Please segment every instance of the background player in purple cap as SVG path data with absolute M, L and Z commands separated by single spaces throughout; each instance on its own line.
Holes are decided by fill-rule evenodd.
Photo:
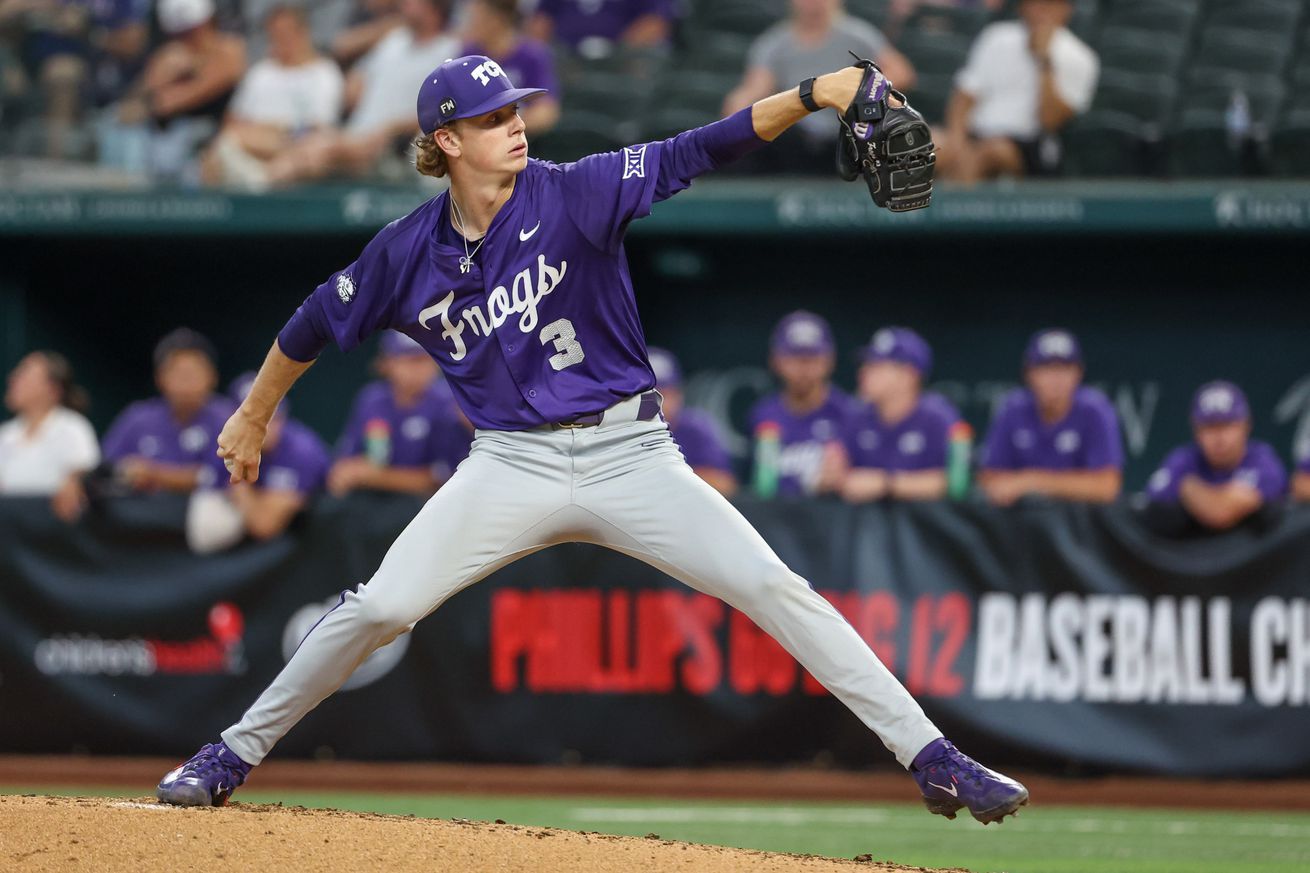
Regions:
M 780 444 L 778 494 L 784 496 L 811 495 L 833 492 L 840 488 L 846 472 L 845 456 L 840 443 L 856 410 L 856 403 L 849 395 L 830 383 L 836 360 L 832 330 L 827 321 L 817 314 L 801 310 L 786 315 L 774 329 L 770 344 L 770 368 L 782 383 L 780 392 L 760 400 L 750 412 L 750 427 L 758 440 L 762 431 L 777 431 Z
M 162 338 L 153 352 L 155 379 L 161 397 L 133 403 L 120 413 L 102 442 L 103 457 L 114 465 L 116 475 L 135 490 L 188 492 L 196 488 L 225 484 L 222 477 L 215 477 L 211 446 L 235 407 L 229 399 L 214 393 L 217 383 L 216 354 L 210 341 L 192 329 L 180 328 Z
M 858 408 L 843 437 L 851 468 L 842 485 L 842 497 L 854 503 L 890 497 L 898 499 L 930 500 L 943 498 L 947 487 L 946 471 L 949 428 L 960 419 L 958 411 L 940 394 L 923 392 L 923 383 L 932 370 L 932 350 L 926 341 L 912 329 L 901 327 L 886 327 L 875 332 L 865 351 L 859 374 L 859 398 L 869 405 Z
M 460 461 L 466 456 L 473 436 L 460 420 L 447 386 L 441 379 L 437 364 L 419 344 L 404 334 L 389 330 L 382 335 L 376 367 L 383 379 L 366 385 L 356 397 L 349 420 L 337 444 L 337 458 L 328 477 L 328 489 L 337 496 L 358 489 L 430 494 L 449 478 Z
M 465 42 L 461 54 L 491 56 L 511 80 L 527 87 L 544 89 L 548 92 L 520 109 L 527 134 L 541 134 L 551 129 L 558 120 L 560 112 L 553 58 L 547 45 L 536 39 L 524 36 L 521 31 L 522 16 L 518 0 L 474 0 L 469 4 L 464 31 Z
M 808 113 L 799 88 L 775 95 L 721 121 L 672 137 L 560 165 L 528 159 L 524 126 L 515 105 L 536 92 L 515 88 L 494 61 L 481 55 L 449 60 L 426 78 L 419 91 L 421 172 L 451 175 L 450 189 L 379 232 L 357 259 L 311 293 L 274 343 L 250 393 L 219 436 L 218 450 L 236 483 L 257 478 L 266 426 L 278 402 L 329 341 L 348 351 L 380 329 L 395 328 L 418 340 L 444 369 L 457 402 L 478 429 L 470 455 L 397 538 L 371 580 L 345 593 L 304 639 L 280 674 L 237 723 L 162 780 L 156 792 L 164 802 L 195 805 L 221 804 L 289 729 L 342 684 L 371 652 L 409 630 L 453 594 L 524 555 L 566 541 L 588 541 L 628 553 L 737 608 L 773 637 L 868 726 L 914 775 L 930 811 L 952 817 L 963 807 L 982 821 L 1000 820 L 1027 801 L 1027 789 L 960 754 L 836 609 L 781 560 L 732 505 L 688 467 L 662 418 L 622 242 L 626 226 L 699 176 L 769 142 Z M 815 106 L 847 109 L 864 80 L 864 69 L 853 67 L 804 83 Z
M 646 352 L 656 380 L 656 386 L 663 398 L 662 411 L 673 438 L 680 448 L 687 463 L 695 473 L 721 493 L 729 497 L 736 492 L 738 484 L 732 468 L 731 457 L 712 418 L 703 411 L 685 407 L 681 369 L 677 360 L 669 350 L 649 345 Z
M 1251 421 L 1247 399 L 1239 387 L 1227 381 L 1214 381 L 1200 387 L 1193 398 L 1191 413 L 1194 441 L 1171 452 L 1149 481 L 1148 494 L 1152 502 L 1179 505 L 1200 525 L 1213 530 L 1224 530 L 1234 527 L 1266 506 L 1287 496 L 1287 477 L 1285 468 L 1270 444 L 1250 439 Z
M 528 26 L 530 34 L 542 41 L 559 43 L 585 56 L 605 54 L 616 44 L 631 46 L 659 46 L 668 43 L 674 18 L 672 0 L 538 0 Z
M 983 451 L 979 483 L 991 501 L 1005 507 L 1030 493 L 1072 501 L 1110 502 L 1120 494 L 1124 458 L 1117 416 L 1108 398 L 1098 389 L 1082 385 L 1084 371 L 1082 352 L 1076 337 L 1066 330 L 1050 329 L 1037 332 L 1030 340 L 1023 357 L 1025 386 L 1005 396 L 988 432 Z
M 257 540 L 270 539 L 282 533 L 305 506 L 310 496 L 323 486 L 331 459 L 326 445 L 309 427 L 289 417 L 288 404 L 285 398 L 276 408 L 269 422 L 262 450 L 261 475 L 257 481 L 235 483 L 230 486 L 229 496 L 241 515 L 247 532 Z M 238 402 L 243 401 L 254 384 L 255 373 L 245 373 L 233 383 L 230 394 Z

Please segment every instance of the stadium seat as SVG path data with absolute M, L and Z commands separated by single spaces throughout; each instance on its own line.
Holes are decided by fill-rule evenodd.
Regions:
M 1103 29 L 1097 48 L 1103 72 L 1115 70 L 1138 74 L 1149 73 L 1175 75 L 1182 65 L 1187 49 L 1186 37 L 1158 31 L 1148 31 L 1125 27 L 1116 26 Z
M 1285 34 L 1293 33 L 1297 24 L 1304 14 L 1304 0 L 1222 0 L 1208 5 L 1203 25 L 1207 29 L 1214 27 Z
M 788 15 L 788 0 L 714 0 L 697 4 L 688 23 L 691 27 L 753 35 L 759 34 Z
M 891 4 L 891 0 L 846 0 L 845 7 L 847 13 L 855 17 L 871 23 L 883 30 L 887 27 Z
M 641 95 L 650 93 L 650 83 L 629 75 L 596 71 L 590 71 L 565 85 L 563 89 L 563 106 L 566 115 L 577 110 L 619 116 L 630 115 L 634 99 L 640 101 Z
M 533 150 L 546 159 L 558 161 L 572 161 L 588 154 L 615 150 L 636 140 L 635 130 L 624 130 L 624 125 L 610 115 L 582 110 L 574 110 L 562 113 L 559 124 L 551 131 L 534 140 Z
M 1266 76 L 1253 76 L 1242 80 L 1235 80 L 1206 89 L 1192 90 L 1187 94 L 1169 136 L 1169 172 L 1177 176 L 1234 176 L 1255 170 L 1258 166 L 1262 141 L 1267 137 L 1285 93 L 1285 86 L 1280 79 Z M 1250 140 L 1236 145 L 1229 142 L 1227 112 L 1234 94 L 1238 89 L 1248 97 L 1251 120 Z
M 1070 124 L 1063 133 L 1065 175 L 1085 177 L 1132 176 L 1145 175 L 1149 169 L 1149 149 L 1151 145 L 1142 135 L 1142 126 L 1139 120 L 1129 113 L 1108 109 L 1094 109 Z
M 739 82 L 739 73 L 720 73 L 691 70 L 672 70 L 661 78 L 655 86 L 652 107 L 653 111 L 675 106 L 714 114 L 717 118 L 725 97 Z
M 953 75 L 963 67 L 972 41 L 971 37 L 951 32 L 906 31 L 897 42 L 897 47 L 914 65 L 916 73 Z
M 1155 125 L 1158 129 L 1146 133 L 1159 136 L 1175 105 L 1178 88 L 1177 78 L 1168 75 L 1148 73 L 1133 73 L 1120 70 L 1107 70 L 1102 73 L 1093 103 L 1093 109 L 1113 111 L 1131 116 L 1146 126 Z
M 1207 28 L 1199 36 L 1196 50 L 1192 56 L 1186 78 L 1192 84 L 1202 84 L 1225 78 L 1268 75 L 1277 76 L 1283 74 L 1293 49 L 1292 33 L 1280 34 Z
M 719 118 L 719 113 L 678 106 L 664 106 L 654 111 L 642 122 L 638 139 L 642 141 L 650 141 L 666 139 L 684 131 L 710 123 Z
M 1284 113 L 1270 139 L 1269 150 L 1270 169 L 1276 175 L 1310 177 L 1310 102 L 1303 102 L 1292 107 Z
M 955 34 L 970 38 L 976 35 L 989 21 L 990 13 L 983 8 L 929 5 L 917 7 L 907 18 L 901 28 L 900 39 L 911 33 Z
M 954 87 L 954 74 L 943 74 L 921 73 L 917 76 L 916 85 L 907 95 L 911 105 L 924 116 L 927 121 L 934 124 L 944 122 L 948 103 Z
M 746 68 L 748 53 L 755 38 L 740 33 L 708 30 L 697 30 L 686 33 L 687 51 L 678 60 L 678 69 L 691 69 L 707 72 L 730 73 L 740 76 Z
M 1180 36 L 1188 34 L 1199 16 L 1201 5 L 1200 0 L 1126 0 L 1126 2 L 1116 2 L 1110 7 L 1109 12 L 1103 19 L 1103 28 L 1120 27 L 1168 33 Z

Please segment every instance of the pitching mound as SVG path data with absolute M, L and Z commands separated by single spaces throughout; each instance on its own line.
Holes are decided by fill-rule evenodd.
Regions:
M 869 861 L 850 861 L 704 846 L 646 837 L 635 838 L 459 820 L 437 820 L 238 803 L 220 809 L 181 809 L 146 800 L 0 796 L 0 869 L 23 871 L 93 870 L 108 873 L 136 873 L 153 870 L 281 870 L 296 873 L 357 873 L 362 870 L 409 871 L 533 871 L 569 873 L 656 871 L 707 873 L 748 870 L 757 873 L 826 873 L 832 871 L 882 873 L 927 873 L 922 870 Z

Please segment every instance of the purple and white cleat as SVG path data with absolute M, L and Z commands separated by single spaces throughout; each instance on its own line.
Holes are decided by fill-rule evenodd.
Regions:
M 923 794 L 924 803 L 930 812 L 954 819 L 959 808 L 967 808 L 975 819 L 985 824 L 1002 821 L 1005 816 L 1017 813 L 1018 808 L 1028 803 L 1029 792 L 1022 784 L 982 765 L 962 753 L 949 741 L 940 737 L 928 745 L 917 755 L 910 769 Z
M 156 796 L 161 802 L 181 806 L 223 806 L 236 788 L 242 784 L 253 766 L 240 759 L 224 743 L 204 745 L 192 758 L 164 776 L 157 787 Z

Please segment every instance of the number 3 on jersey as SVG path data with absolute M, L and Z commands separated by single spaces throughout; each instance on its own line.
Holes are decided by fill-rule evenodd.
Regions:
M 582 346 L 577 342 L 575 330 L 570 320 L 562 318 L 544 326 L 539 333 L 542 346 L 552 341 L 558 353 L 548 359 L 554 370 L 559 371 L 583 361 L 585 356 Z

